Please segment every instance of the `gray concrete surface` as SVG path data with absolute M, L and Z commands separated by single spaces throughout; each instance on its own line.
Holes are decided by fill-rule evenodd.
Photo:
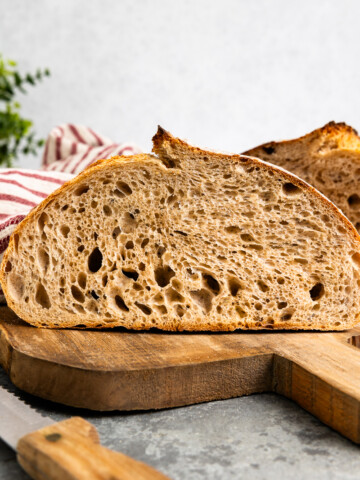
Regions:
M 39 411 L 58 421 L 73 415 L 80 415 L 93 423 L 98 429 L 103 445 L 131 456 L 154 466 L 174 480 L 225 480 L 229 479 L 274 480 L 281 478 L 296 480 L 350 480 L 359 478 L 360 464 L 360 448 L 328 428 L 289 400 L 273 394 L 264 394 L 161 411 L 129 414 L 113 413 L 100 414 L 66 407 L 41 400 L 20 392 L 12 387 L 4 372 L 0 370 L 0 383 L 18 394 Z M 23 480 L 28 478 L 16 463 L 15 454 L 0 439 L 0 480 L 16 479 Z
M 358 60 L 360 51 L 359 2 L 355 0 L 177 0 L 51 0 L 0 0 L 0 50 L 17 60 L 22 70 L 31 70 L 39 66 L 48 66 L 53 76 L 22 99 L 25 114 L 34 119 L 37 130 L 44 137 L 54 125 L 69 121 L 86 124 L 115 140 L 134 141 L 147 152 L 151 147 L 151 139 L 158 122 L 178 136 L 187 138 L 195 144 L 229 151 L 238 152 L 268 140 L 296 137 L 333 120 L 347 122 L 360 129 L 360 69 Z M 39 159 L 35 158 L 20 164 L 29 167 L 38 167 Z

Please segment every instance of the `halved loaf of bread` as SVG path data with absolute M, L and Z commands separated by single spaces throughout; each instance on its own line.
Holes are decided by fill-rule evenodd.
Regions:
M 214 331 L 231 331 L 237 329 L 304 329 L 339 330 L 351 327 L 359 321 L 360 303 L 360 238 L 352 225 L 331 202 L 310 186 L 291 174 L 254 158 L 210 152 L 192 147 L 159 128 L 153 140 L 156 156 L 142 155 L 99 161 L 51 195 L 24 220 L 13 234 L 2 264 L 0 279 L 9 305 L 22 319 L 36 326 L 55 327 L 91 327 L 100 328 L 122 326 L 131 329 L 147 329 L 154 327 L 167 330 Z
M 267 143 L 247 151 L 243 155 L 251 155 L 282 167 L 299 176 L 317 189 L 334 202 L 353 223 L 360 233 L 360 138 L 355 130 L 343 123 L 331 122 L 323 127 L 295 140 Z

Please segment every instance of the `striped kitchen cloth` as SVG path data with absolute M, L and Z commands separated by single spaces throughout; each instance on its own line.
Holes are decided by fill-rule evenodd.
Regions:
M 15 228 L 33 208 L 57 188 L 80 172 L 98 159 L 107 158 L 117 155 L 131 155 L 142 152 L 136 145 L 125 143 L 114 143 L 109 139 L 96 133 L 92 129 L 82 126 L 68 124 L 55 127 L 50 133 L 46 142 L 40 170 L 18 169 L 20 168 L 0 169 L 0 263 L 9 241 L 9 237 Z M 5 301 L 0 285 L 0 304 Z

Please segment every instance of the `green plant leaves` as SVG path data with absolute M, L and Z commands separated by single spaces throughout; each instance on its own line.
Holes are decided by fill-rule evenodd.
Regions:
M 21 117 L 20 112 L 21 105 L 15 98 L 17 92 L 28 93 L 24 86 L 34 86 L 45 77 L 51 75 L 48 69 L 37 69 L 35 74 L 27 73 L 23 75 L 16 69 L 17 63 L 12 60 L 5 60 L 0 53 L 0 165 L 4 165 L 10 167 L 18 157 L 19 153 L 26 154 L 36 154 L 38 148 L 44 144 L 44 140 L 35 138 L 35 133 L 32 129 L 33 124 L 31 120 L 27 119 Z

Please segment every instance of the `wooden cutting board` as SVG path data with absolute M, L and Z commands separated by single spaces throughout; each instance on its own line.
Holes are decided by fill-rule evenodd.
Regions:
M 31 394 L 68 405 L 96 410 L 141 410 L 166 408 L 262 392 L 276 392 L 293 400 L 327 424 L 356 443 L 360 442 L 360 328 L 345 332 L 327 333 L 283 332 L 250 333 L 246 332 L 197 334 L 150 332 L 130 332 L 120 329 L 101 331 L 37 329 L 22 322 L 6 307 L 0 307 L 0 362 L 16 386 Z

